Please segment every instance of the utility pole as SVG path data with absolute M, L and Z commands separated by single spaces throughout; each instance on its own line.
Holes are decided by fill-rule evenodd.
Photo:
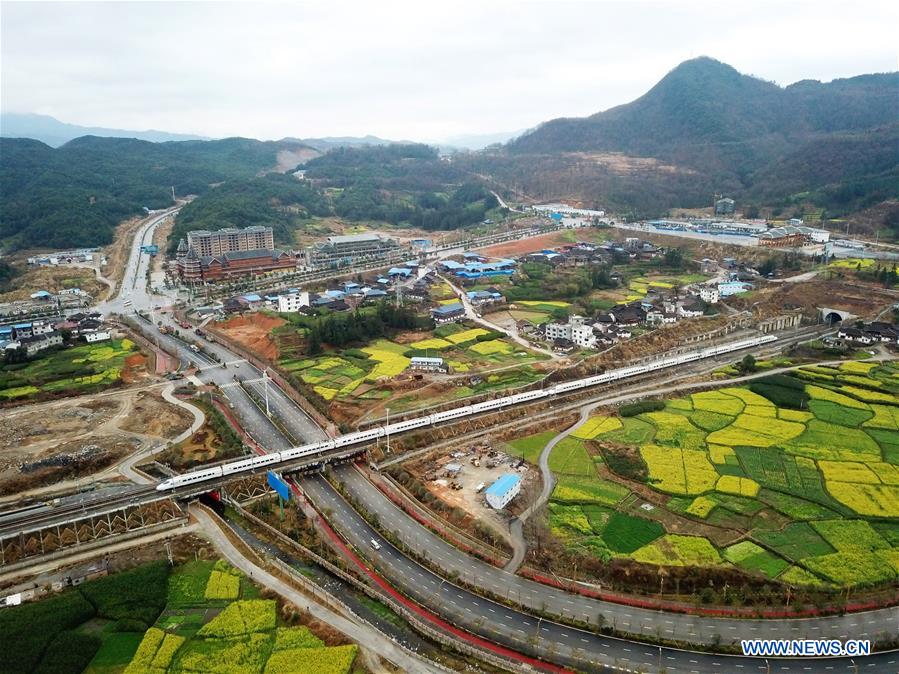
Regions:
M 386 408 L 386 434 L 387 454 L 390 454 L 391 450 L 390 449 L 390 435 L 389 412 L 389 407 Z
M 266 413 L 267 417 L 271 418 L 270 408 L 269 407 L 268 384 L 267 367 L 263 371 L 264 393 Z

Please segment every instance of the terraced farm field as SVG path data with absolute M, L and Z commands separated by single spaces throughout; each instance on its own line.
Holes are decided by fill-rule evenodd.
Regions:
M 443 357 L 453 374 L 475 374 L 495 369 L 518 365 L 525 367 L 546 358 L 541 354 L 528 351 L 494 333 L 480 327 L 470 328 L 456 323 L 437 327 L 432 336 L 407 343 L 400 343 L 386 339 L 379 339 L 361 348 L 336 351 L 314 357 L 280 360 L 280 366 L 314 388 L 314 392 L 326 401 L 361 402 L 391 397 L 393 391 L 384 382 L 405 372 L 415 356 Z M 506 376 L 510 388 L 516 385 L 515 378 Z M 530 383 L 532 377 L 524 376 L 520 384 Z M 394 409 L 399 411 L 405 408 L 401 401 Z M 496 380 L 487 383 L 504 383 Z
M 122 373 L 130 362 L 127 358 L 136 356 L 141 360 L 135 345 L 128 338 L 97 343 L 80 345 L 48 352 L 29 362 L 0 365 L 0 402 L 32 397 L 44 393 L 68 393 L 79 394 L 97 391 L 118 383 L 122 378 Z
M 222 562 L 194 562 L 175 569 L 170 577 L 167 606 L 153 625 L 146 631 L 122 669 L 108 670 L 101 666 L 104 656 L 102 648 L 86 672 L 122 671 L 126 674 L 192 672 L 268 672 L 274 674 L 281 672 L 344 674 L 351 670 L 358 648 L 354 645 L 329 647 L 305 627 L 286 627 L 278 617 L 275 601 L 258 599 L 258 590 L 239 572 Z
M 809 366 L 794 371 L 792 376 L 768 376 L 745 387 L 724 387 L 668 401 L 664 410 L 639 414 L 635 417 L 594 416 L 554 448 L 549 462 L 558 482 L 550 503 L 549 526 L 569 549 L 605 557 L 621 557 L 656 565 L 732 566 L 752 574 L 794 585 L 842 587 L 896 582 L 899 577 L 899 364 L 848 362 L 836 367 Z M 553 434 L 515 441 L 528 448 L 525 457 L 533 461 Z M 658 495 L 647 509 L 640 495 L 647 486 Z
M 84 583 L 44 599 L 5 609 L 0 616 L 0 630 L 14 647 L 4 652 L 5 671 L 104 674 L 158 674 L 192 672 L 227 674 L 258 673 L 345 674 L 351 670 L 358 648 L 353 644 L 328 646 L 305 626 L 288 627 L 278 615 L 276 601 L 260 599 L 260 590 L 242 574 L 224 562 L 191 561 L 171 569 L 165 561 L 153 562 Z

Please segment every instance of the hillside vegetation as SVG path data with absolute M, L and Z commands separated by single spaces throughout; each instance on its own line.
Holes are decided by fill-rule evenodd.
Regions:
M 213 189 L 184 207 L 177 217 L 169 243 L 172 250 L 190 230 L 260 225 L 273 227 L 276 245 L 293 245 L 293 233 L 301 220 L 312 215 L 328 215 L 332 208 L 320 191 L 290 175 L 273 173 L 260 177 L 227 182 Z
M 334 214 L 352 220 L 379 220 L 395 224 L 408 224 L 430 230 L 453 229 L 481 222 L 489 210 L 498 207 L 497 199 L 479 182 L 472 182 L 468 174 L 451 163 L 440 159 L 436 149 L 418 143 L 354 148 L 340 148 L 305 163 L 306 177 L 331 193 Z
M 11 248 L 93 246 L 111 243 L 115 226 L 124 219 L 142 212 L 142 208 L 157 209 L 172 206 L 172 186 L 178 195 L 207 193 L 213 184 L 228 180 L 249 179 L 276 165 L 277 152 L 299 145 L 236 138 L 217 141 L 197 141 L 154 143 L 130 139 L 85 136 L 55 149 L 31 139 L 0 138 L 0 240 Z
M 638 100 L 585 118 L 563 118 L 546 122 L 497 151 L 466 157 L 467 166 L 538 198 L 567 197 L 655 216 L 673 206 L 710 206 L 714 194 L 726 193 L 741 200 L 774 205 L 810 200 L 827 209 L 843 212 L 894 197 L 899 193 L 899 106 L 899 73 L 865 75 L 826 83 L 803 81 L 784 88 L 747 75 L 713 59 L 699 58 L 681 64 Z

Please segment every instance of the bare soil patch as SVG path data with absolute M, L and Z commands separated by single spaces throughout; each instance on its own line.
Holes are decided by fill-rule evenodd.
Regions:
M 95 473 L 111 465 L 140 448 L 141 442 L 137 439 L 111 435 L 99 435 L 65 442 L 56 446 L 32 460 L 10 460 L 5 453 L 0 461 L 0 496 L 32 488 L 49 485 L 63 480 L 85 476 Z
M 572 153 L 573 156 L 586 161 L 600 165 L 619 175 L 633 175 L 649 171 L 658 172 L 695 174 L 694 170 L 685 167 L 664 163 L 655 158 L 630 156 L 617 152 L 598 152 L 586 153 Z
M 120 425 L 121 430 L 167 438 L 174 437 L 188 428 L 193 420 L 193 416 L 188 412 L 163 400 L 158 394 L 149 392 L 139 392 L 135 398 L 130 412 Z
M 512 241 L 477 250 L 485 255 L 496 257 L 509 257 L 518 256 L 548 248 L 554 248 L 571 242 L 565 230 L 539 236 L 516 241 Z
M 156 438 L 169 438 L 189 427 L 192 417 L 189 413 L 164 401 L 158 393 L 147 391 L 123 391 L 115 396 L 101 396 L 91 399 L 64 400 L 25 406 L 9 411 L 0 418 L 0 494 L 7 494 L 51 484 L 66 479 L 91 475 L 110 466 L 132 453 L 157 442 Z
M 261 358 L 274 362 L 280 357 L 278 347 L 270 332 L 286 323 L 283 319 L 262 314 L 254 314 L 250 316 L 236 316 L 224 322 L 215 324 L 214 328 Z
M 47 404 L 24 407 L 4 414 L 0 419 L 0 461 L 9 459 L 9 454 L 22 458 L 39 454 L 49 446 L 59 442 L 60 438 L 71 438 L 86 434 L 108 422 L 123 408 L 124 401 L 113 398 L 105 398 L 90 402 L 59 404 Z

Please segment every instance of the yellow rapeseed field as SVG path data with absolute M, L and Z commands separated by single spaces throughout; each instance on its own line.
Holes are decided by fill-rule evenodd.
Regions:
M 572 434 L 575 437 L 583 439 L 593 439 L 604 433 L 616 430 L 622 427 L 622 423 L 618 417 L 609 417 L 599 416 L 588 419 L 582 426 L 575 430 Z
M 724 475 L 719 478 L 716 484 L 716 490 L 721 492 L 726 493 L 749 497 L 753 497 L 757 495 L 759 490 L 759 484 L 750 478 L 739 477 L 730 475 Z

